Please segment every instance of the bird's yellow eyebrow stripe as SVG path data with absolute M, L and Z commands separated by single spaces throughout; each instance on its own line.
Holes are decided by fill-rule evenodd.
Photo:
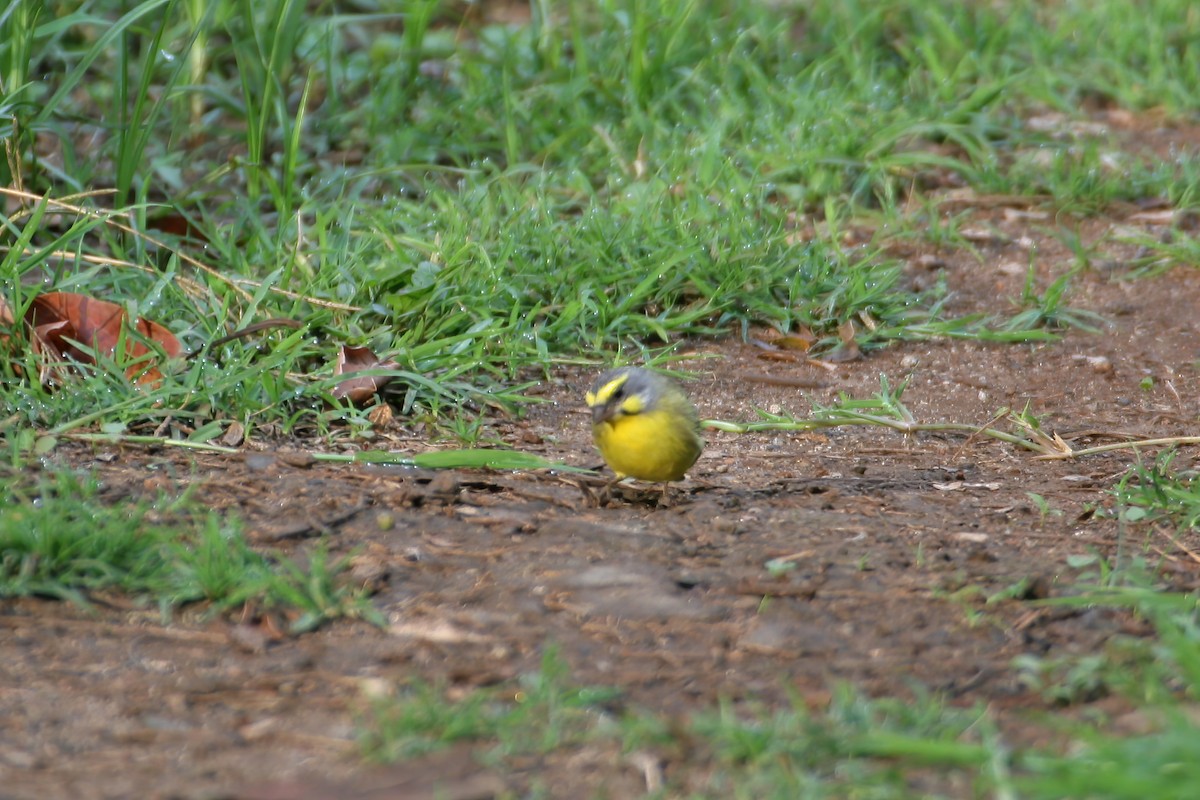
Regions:
M 589 407 L 604 405 L 610 400 L 612 396 L 628 379 L 629 374 L 622 374 L 607 383 L 598 390 L 594 392 L 588 391 L 585 396 L 585 401 Z

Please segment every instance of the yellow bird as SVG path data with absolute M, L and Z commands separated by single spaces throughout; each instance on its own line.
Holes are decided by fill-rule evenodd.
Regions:
M 604 459 L 617 475 L 617 481 L 627 476 L 650 482 L 667 482 L 681 479 L 696 461 L 703 447 L 697 411 L 683 390 L 675 381 L 651 371 L 634 367 L 622 367 L 600 375 L 584 398 L 591 411 L 593 438 Z

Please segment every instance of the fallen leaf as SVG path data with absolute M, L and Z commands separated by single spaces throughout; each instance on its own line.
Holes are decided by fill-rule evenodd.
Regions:
M 44 385 L 52 378 L 66 379 L 71 363 L 94 364 L 97 356 L 116 359 L 118 346 L 123 346 L 122 360 L 129 363 L 125 374 L 136 383 L 153 386 L 161 381 L 162 375 L 155 363 L 158 355 L 155 345 L 170 359 L 182 355 L 182 346 L 171 332 L 156 322 L 140 318 L 130 323 L 124 307 L 76 293 L 52 292 L 35 297 L 24 315 L 24 322 L 30 333 L 31 346 L 42 362 L 39 377 Z M 11 324 L 13 314 L 7 304 L 0 300 L 0 322 Z
M 848 320 L 838 326 L 838 336 L 840 340 L 840 344 L 826 356 L 825 360 L 835 363 L 843 363 L 858 360 L 861 356 L 861 351 L 855 338 L 856 330 L 853 321 Z
M 1168 208 L 1167 209 L 1134 213 L 1129 218 L 1130 221 L 1141 222 L 1157 225 L 1168 225 L 1173 223 L 1186 212 L 1181 209 Z
M 378 429 L 383 429 L 388 427 L 393 421 L 395 416 L 394 411 L 388 403 L 381 403 L 368 412 L 367 417 L 373 426 Z
M 798 362 L 801 358 L 793 354 L 776 350 L 769 350 L 769 351 L 758 353 L 756 357 L 761 360 L 776 361 L 794 363 Z
M 220 444 L 230 447 L 236 447 L 241 445 L 245 437 L 245 430 L 243 425 L 237 421 L 233 421 L 228 427 L 223 435 L 219 440 Z
M 335 386 L 331 393 L 335 398 L 346 399 L 356 403 L 361 403 L 377 395 L 380 390 L 392 380 L 392 376 L 372 375 L 354 375 L 356 373 L 368 370 L 396 369 L 399 365 L 393 360 L 382 361 L 367 347 L 341 346 L 334 368 L 334 375 L 350 375 Z
M 805 327 L 793 334 L 782 336 L 777 339 L 772 343 L 784 350 L 804 352 L 808 352 L 816 341 L 816 337 L 811 331 L 806 328 Z

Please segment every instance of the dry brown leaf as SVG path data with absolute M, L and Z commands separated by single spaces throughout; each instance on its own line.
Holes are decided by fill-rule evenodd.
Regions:
M 389 403 L 381 403 L 370 410 L 367 415 L 367 418 L 376 429 L 383 429 L 388 427 L 393 422 L 395 415 L 394 411 Z
M 245 438 L 245 429 L 242 423 L 237 421 L 233 421 L 219 440 L 220 444 L 229 447 L 237 447 L 241 445 Z
M 782 336 L 774 341 L 773 344 L 784 350 L 804 352 L 808 352 L 817 339 L 808 328 L 802 328 L 795 333 L 788 335 Z
M 801 357 L 794 354 L 778 350 L 769 350 L 756 354 L 757 359 L 767 361 L 774 361 L 792 363 L 796 363 L 800 361 Z
M 149 217 L 146 221 L 147 229 L 162 232 L 183 239 L 189 239 L 206 244 L 210 241 L 203 231 L 192 224 L 188 218 L 176 211 L 172 210 L 156 216 Z
M 838 335 L 841 342 L 835 349 L 826 356 L 826 362 L 841 363 L 861 359 L 861 351 L 855 339 L 856 329 L 853 321 L 848 320 L 839 326 Z
M 182 355 L 182 346 L 174 335 L 163 326 L 150 320 L 140 319 L 130 324 L 124 307 L 77 293 L 53 292 L 34 297 L 23 318 L 30 337 L 30 346 L 42 362 L 39 377 L 44 384 L 52 378 L 63 380 L 70 374 L 70 363 L 96 364 L 96 356 L 114 358 L 123 339 L 122 360 L 131 362 L 126 370 L 127 376 L 136 383 L 152 386 L 160 382 L 163 377 L 156 364 L 158 353 L 147 341 L 157 345 L 169 359 Z M 0 323 L 12 324 L 12 310 L 0 299 Z
M 341 346 L 334 368 L 334 374 L 351 376 L 339 382 L 330 393 L 336 398 L 347 399 L 355 403 L 365 402 L 373 397 L 392 380 L 392 376 L 368 375 L 354 375 L 359 372 L 377 369 L 396 369 L 399 365 L 393 360 L 382 361 L 367 347 Z

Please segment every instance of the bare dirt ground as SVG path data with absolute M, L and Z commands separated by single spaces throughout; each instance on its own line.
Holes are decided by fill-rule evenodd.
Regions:
M 817 433 L 732 435 L 708 431 L 706 451 L 668 509 L 656 506 L 657 492 L 623 491 L 606 507 L 590 507 L 570 476 L 291 465 L 275 444 L 240 458 L 105 448 L 65 452 L 70 463 L 99 471 L 109 496 L 143 496 L 193 485 L 207 504 L 239 513 L 255 543 L 298 554 L 323 532 L 334 554 L 355 553 L 354 579 L 369 584 L 390 629 L 343 621 L 298 638 L 274 637 L 264 625 L 185 613 L 165 627 L 156 612 L 111 601 L 88 612 L 56 602 L 25 600 L 0 603 L 0 797 L 434 797 L 429 776 L 461 774 L 454 797 L 489 797 L 506 787 L 519 792 L 529 776 L 481 774 L 461 749 L 381 775 L 361 765 L 353 735 L 366 688 L 440 680 L 452 695 L 536 669 L 547 645 L 557 645 L 575 683 L 621 687 L 621 703 L 685 717 L 719 699 L 785 703 L 791 691 L 819 709 L 840 680 L 873 695 L 907 696 L 920 685 L 958 704 L 988 704 L 1014 742 L 1027 743 L 1045 729 L 1025 724 L 1047 701 L 1020 684 L 1012 658 L 1100 652 L 1110 636 L 1146 634 L 1143 623 L 1121 612 L 1037 606 L 1027 601 L 1074 592 L 1078 576 L 1066 558 L 1093 552 L 1114 558 L 1120 537 L 1116 522 L 1092 512 L 1136 457 L 1128 451 L 1049 463 L 995 440 L 844 427 Z M 691 363 L 702 377 L 688 386 L 704 417 L 749 421 L 757 408 L 807 415 L 813 402 L 872 395 L 883 372 L 895 384 L 912 375 L 904 400 L 919 420 L 987 423 L 1001 407 L 1029 409 L 1072 444 L 1197 433 L 1200 274 L 1182 268 L 1149 280 L 1126 279 L 1133 248 L 1106 247 L 1106 261 L 1080 277 L 1069 304 L 1103 313 L 1113 324 L 1101 334 L 1070 333 L 1056 344 L 907 343 L 825 370 L 734 340 L 700 349 L 719 358 Z M 1038 221 L 998 208 L 977 213 L 981 257 L 897 251 L 918 284 L 943 269 L 953 292 L 950 313 L 968 313 L 1020 295 L 1030 240 L 1037 241 L 1043 284 L 1070 264 L 1070 253 Z M 517 448 L 584 466 L 597 466 L 581 397 L 594 372 L 563 371 L 546 385 L 524 419 L 495 421 L 487 432 Z M 557 797 L 588 797 L 586 786 L 610 785 L 610 796 L 638 796 L 640 772 L 618 754 L 593 754 L 590 764 L 531 764 Z M 1124 542 L 1159 562 L 1165 583 L 1177 589 L 1197 588 L 1200 564 L 1166 535 L 1141 531 Z M 398 427 L 377 445 L 421 450 L 427 441 Z M 1085 242 L 1128 220 L 1085 222 Z M 776 578 L 763 565 L 781 557 L 797 568 Z M 1093 708 L 1119 715 L 1120 700 L 1097 697 Z M 1025 580 L 1010 600 L 984 602 Z M 1029 493 L 1044 497 L 1053 513 L 1042 515 Z M 1179 466 L 1191 465 L 1195 450 L 1180 453 Z

